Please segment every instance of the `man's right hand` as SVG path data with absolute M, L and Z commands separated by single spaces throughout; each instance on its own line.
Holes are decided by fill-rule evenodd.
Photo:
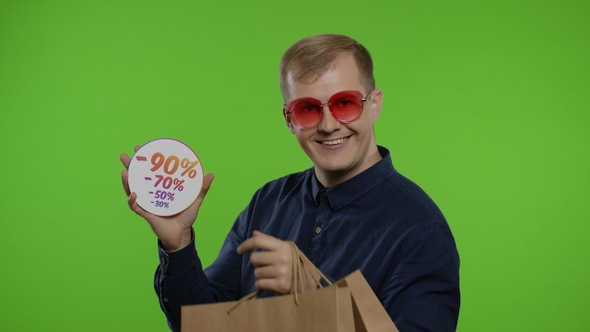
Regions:
M 120 154 L 120 159 L 125 167 L 121 174 L 123 187 L 128 198 L 128 204 L 131 210 L 146 220 L 150 225 L 152 229 L 161 242 L 166 251 L 171 252 L 179 250 L 187 246 L 192 239 L 191 234 L 191 228 L 196 219 L 200 207 L 209 189 L 214 178 L 213 174 L 209 173 L 204 176 L 202 189 L 193 203 L 185 210 L 176 215 L 165 217 L 157 216 L 146 211 L 139 206 L 136 201 L 138 195 L 130 191 L 128 183 L 128 169 L 131 158 L 126 153 Z M 141 146 L 136 146 L 134 150 L 137 151 Z

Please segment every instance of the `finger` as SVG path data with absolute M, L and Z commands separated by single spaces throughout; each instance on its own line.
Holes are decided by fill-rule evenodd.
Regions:
M 129 207 L 131 210 L 145 219 L 147 219 L 147 212 L 140 207 L 136 201 L 137 199 L 137 195 L 134 191 L 128 198 L 128 203 Z
M 197 197 L 190 207 L 190 209 L 197 210 L 197 212 L 199 208 L 207 194 L 213 181 L 214 177 L 213 173 L 209 173 L 204 176 L 203 181 L 203 185 Z
M 259 267 L 255 268 L 254 273 L 255 278 L 258 279 L 268 279 L 273 278 L 277 275 L 273 272 L 273 268 L 270 266 L 262 266 L 264 267 Z
M 139 214 L 137 210 L 138 210 L 139 206 L 136 201 L 137 199 L 137 194 L 134 192 L 128 196 L 128 200 L 127 202 L 130 209 L 135 212 Z
M 259 267 L 271 265 L 283 266 L 290 265 L 292 261 L 292 255 L 282 255 L 276 251 L 256 251 L 251 254 L 250 259 L 251 262 L 254 266 Z
M 263 279 L 257 279 L 255 285 L 258 290 L 268 290 L 273 291 L 279 294 L 285 294 L 290 292 L 292 284 L 290 280 L 286 279 L 267 278 Z
M 292 265 L 281 265 L 273 264 L 264 266 L 256 267 L 254 271 L 254 274 L 257 280 L 264 279 L 272 279 L 281 280 L 282 286 L 290 286 L 292 278 Z
M 281 245 L 282 241 L 270 236 L 257 231 L 255 231 L 254 236 L 249 238 L 239 245 L 237 249 L 238 254 L 243 254 L 247 252 L 251 251 L 255 249 L 269 250 L 270 251 L 278 249 Z
M 121 176 L 123 187 L 127 197 L 129 197 L 131 193 L 130 192 L 130 191 L 128 183 L 128 172 L 126 169 L 121 172 Z
M 128 154 L 124 153 L 122 153 L 119 157 L 120 160 L 126 169 L 127 170 L 123 170 L 121 174 L 123 186 L 127 197 L 129 197 L 131 193 L 129 188 L 128 181 L 128 170 L 131 159 L 131 158 Z M 138 145 L 137 145 L 134 148 L 135 153 L 142 146 Z
M 196 200 L 200 202 L 202 202 L 207 194 L 209 190 L 214 179 L 214 175 L 213 173 L 209 173 L 204 176 L 203 180 L 203 184 L 201 190 L 198 195 Z
M 119 158 L 125 167 L 126 168 L 128 168 L 131 160 L 131 158 L 128 154 L 124 153 L 122 153 Z M 141 147 L 140 145 L 136 145 L 135 147 L 134 145 L 134 152 L 137 152 Z
M 128 169 L 131 158 L 126 153 L 122 153 L 119 158 L 126 169 Z
M 289 282 L 280 282 L 285 286 L 290 286 L 292 278 L 291 269 L 283 268 L 278 268 L 275 266 L 264 266 L 266 267 L 255 268 L 254 274 L 257 280 L 268 279 L 284 280 Z

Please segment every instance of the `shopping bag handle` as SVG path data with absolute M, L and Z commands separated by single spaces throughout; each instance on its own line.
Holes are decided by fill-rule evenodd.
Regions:
M 307 275 L 306 271 L 310 273 L 317 287 L 323 288 L 322 280 L 326 282 L 329 286 L 333 284 L 300 250 L 295 243 L 291 241 L 286 241 L 292 246 L 293 264 L 293 280 L 290 294 L 294 296 L 295 303 L 299 306 L 298 290 L 304 291 L 304 286 L 307 280 Z
M 332 283 L 300 250 L 295 243 L 291 241 L 286 241 L 292 246 L 292 285 L 290 295 L 293 295 L 296 305 L 300 304 L 297 290 L 301 287 L 301 291 L 304 291 L 304 286 L 307 280 L 307 276 L 306 271 L 315 277 L 313 279 L 318 288 L 323 288 L 322 281 L 325 281 L 327 285 L 332 285 Z M 243 297 L 233 306 L 227 311 L 228 315 L 242 303 L 256 298 L 261 294 L 261 290 L 257 290 Z M 315 278 L 316 276 L 320 278 Z
M 312 276 L 317 276 L 318 278 L 313 278 L 315 283 L 319 288 L 323 287 L 321 280 L 325 281 L 328 285 L 332 285 L 332 283 L 300 250 L 295 243 L 291 241 L 286 241 L 292 246 L 293 260 L 293 285 L 291 291 L 293 294 L 298 288 L 298 281 L 302 286 L 306 280 L 307 274 L 304 272 L 308 271 Z

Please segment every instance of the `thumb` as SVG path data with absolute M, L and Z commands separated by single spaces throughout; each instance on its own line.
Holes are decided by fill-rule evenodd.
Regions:
M 253 232 L 253 237 L 272 237 L 268 235 L 257 230 L 256 230 L 254 231 Z
M 199 204 L 203 201 L 209 190 L 214 179 L 214 175 L 213 173 L 209 173 L 204 176 L 203 180 L 203 184 L 200 192 L 195 201 Z

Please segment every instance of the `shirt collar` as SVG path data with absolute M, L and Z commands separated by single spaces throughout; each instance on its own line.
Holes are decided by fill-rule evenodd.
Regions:
M 338 210 L 344 207 L 361 196 L 365 194 L 383 182 L 387 178 L 397 172 L 392 163 L 389 150 L 378 145 L 378 150 L 382 159 L 364 171 L 350 179 L 330 189 L 326 189 L 317 179 L 314 174 L 311 181 L 311 187 L 316 203 L 319 203 L 321 190 L 327 191 L 328 201 L 333 210 Z

